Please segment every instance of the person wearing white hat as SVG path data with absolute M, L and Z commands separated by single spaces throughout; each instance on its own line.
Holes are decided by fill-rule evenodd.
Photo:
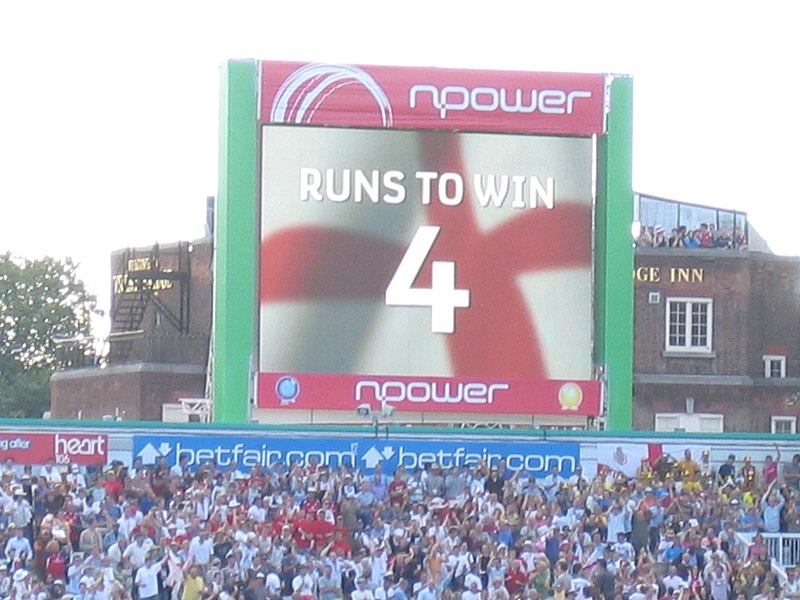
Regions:
M 11 575 L 9 574 L 8 567 L 4 562 L 0 561 L 0 598 L 5 598 L 9 595 L 10 591 L 13 581 Z
M 30 573 L 25 569 L 19 569 L 14 572 L 13 578 L 12 589 L 17 598 L 25 598 L 30 592 Z
M 33 512 L 24 488 L 21 486 L 15 486 L 12 491 L 12 500 L 7 504 L 4 511 L 8 518 L 10 526 L 26 529 L 30 529 L 33 516 Z
M 66 481 L 71 485 L 73 489 L 85 489 L 87 486 L 86 480 L 84 476 L 81 472 L 80 467 L 78 464 L 73 463 L 65 477 Z

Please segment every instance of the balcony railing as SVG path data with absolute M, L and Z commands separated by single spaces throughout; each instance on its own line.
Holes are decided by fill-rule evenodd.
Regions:
M 800 533 L 761 533 L 768 547 L 770 557 L 782 567 L 786 568 L 800 565 Z

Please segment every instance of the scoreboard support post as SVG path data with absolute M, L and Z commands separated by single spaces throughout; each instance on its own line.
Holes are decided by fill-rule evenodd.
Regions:
M 606 430 L 625 431 L 632 429 L 633 301 L 633 282 L 634 254 L 631 227 L 633 220 L 633 207 L 631 165 L 632 161 L 632 79 L 623 77 L 617 77 L 612 81 L 607 133 L 599 138 L 598 201 L 595 216 L 596 240 L 596 266 L 595 355 L 596 363 L 603 366 L 606 384 Z
M 254 228 L 257 221 L 257 88 L 257 62 L 253 60 L 230 61 L 221 67 L 219 188 L 215 213 L 213 303 L 213 407 L 213 421 L 223 423 L 247 423 L 250 415 L 252 356 L 251 348 L 255 346 L 257 238 Z

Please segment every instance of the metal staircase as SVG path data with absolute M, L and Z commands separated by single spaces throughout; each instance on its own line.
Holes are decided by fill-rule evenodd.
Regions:
M 126 248 L 121 258 L 121 268 L 113 278 L 109 363 L 122 363 L 130 360 L 136 340 L 144 338 L 147 328 L 143 322 L 152 304 L 158 312 L 180 335 L 189 333 L 190 315 L 189 306 L 190 259 L 189 242 L 180 242 L 176 251 L 162 251 L 157 244 L 148 249 Z M 164 298 L 160 297 L 161 293 L 169 295 L 171 301 L 167 302 Z

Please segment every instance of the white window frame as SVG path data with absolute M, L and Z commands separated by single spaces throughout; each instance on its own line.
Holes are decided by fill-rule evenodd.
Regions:
M 665 351 L 672 353 L 712 354 L 713 344 L 713 299 L 709 298 L 693 297 L 667 297 L 665 304 Z M 690 329 L 692 325 L 684 323 L 685 330 L 683 333 L 686 343 L 682 345 L 674 345 L 670 343 L 670 314 L 672 305 L 679 303 L 686 304 L 686 318 L 689 319 L 694 305 L 704 305 L 707 307 L 706 316 L 706 343 L 701 346 L 695 346 L 691 344 L 692 336 Z
M 797 418 L 789 416 L 771 416 L 771 433 L 792 434 L 797 434 Z M 784 430 L 778 431 L 779 423 L 783 425 L 788 424 L 790 429 L 787 431 Z
M 656 413 L 654 416 L 654 431 L 660 432 L 683 431 L 697 433 L 720 433 L 724 432 L 724 415 L 715 413 Z
M 786 378 L 786 355 L 780 355 L 766 354 L 762 356 L 763 366 L 763 374 L 765 378 Z M 778 362 L 780 367 L 780 375 L 772 375 L 772 363 Z

